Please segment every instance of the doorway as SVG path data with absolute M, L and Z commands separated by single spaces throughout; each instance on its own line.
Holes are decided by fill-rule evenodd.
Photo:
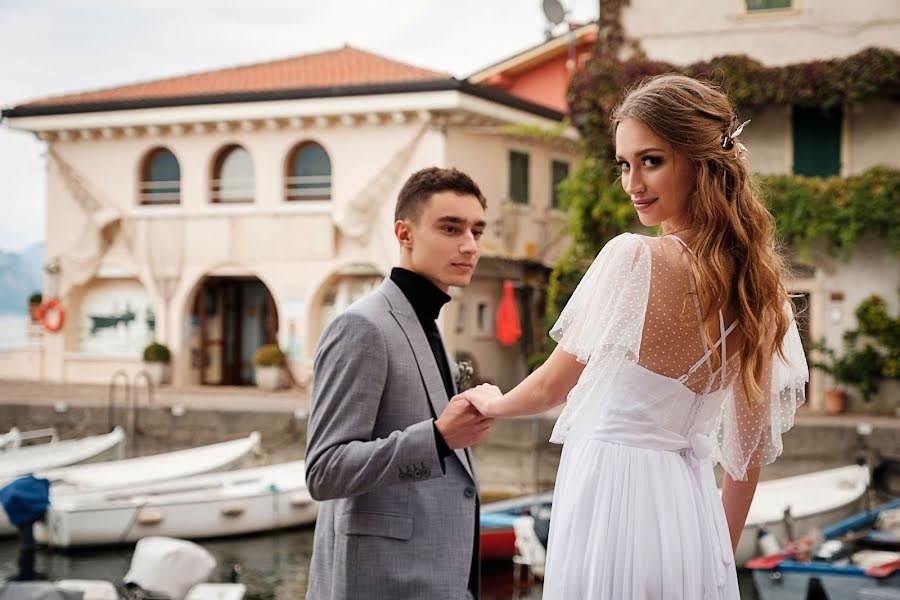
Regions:
M 208 277 L 199 287 L 194 302 L 191 321 L 194 332 L 192 343 L 192 368 L 199 370 L 199 383 L 209 385 L 253 385 L 255 381 L 252 359 L 255 352 L 261 345 L 277 343 L 278 319 L 274 299 L 266 286 L 257 277 Z

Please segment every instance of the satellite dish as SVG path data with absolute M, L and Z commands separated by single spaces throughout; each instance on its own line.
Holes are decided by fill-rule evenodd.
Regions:
M 542 5 L 543 11 L 548 21 L 549 21 L 554 25 L 558 25 L 564 21 L 565 17 L 565 11 L 559 0 L 543 0 Z

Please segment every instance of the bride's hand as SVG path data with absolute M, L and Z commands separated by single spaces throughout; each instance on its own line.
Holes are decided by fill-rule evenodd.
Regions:
M 489 384 L 481 384 L 477 386 L 465 391 L 459 394 L 467 400 L 485 417 L 495 417 L 491 410 L 491 405 L 492 401 L 502 396 L 502 392 L 497 386 Z

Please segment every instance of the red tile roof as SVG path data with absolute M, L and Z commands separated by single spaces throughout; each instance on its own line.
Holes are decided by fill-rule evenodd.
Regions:
M 283 90 L 442 80 L 451 79 L 449 74 L 412 66 L 348 46 L 339 49 L 297 56 L 273 61 L 120 86 L 93 91 L 50 97 L 28 102 L 22 106 L 64 105 L 159 98 L 170 98 Z

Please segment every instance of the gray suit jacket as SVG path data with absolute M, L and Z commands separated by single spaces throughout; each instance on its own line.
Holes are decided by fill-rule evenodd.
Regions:
M 308 600 L 371 599 L 466 599 L 470 565 L 477 565 L 475 527 L 478 510 L 478 490 L 469 450 L 457 450 L 442 463 L 438 454 L 432 420 L 441 414 L 449 401 L 433 353 L 413 308 L 398 286 L 389 279 L 337 317 L 325 330 L 316 350 L 306 458 L 306 481 L 312 497 L 321 501 L 309 574 Z

